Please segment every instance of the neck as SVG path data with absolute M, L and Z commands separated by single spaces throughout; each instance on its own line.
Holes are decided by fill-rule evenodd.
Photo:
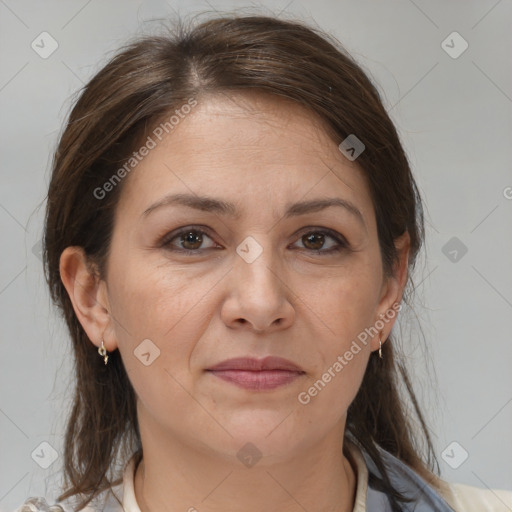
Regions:
M 343 436 L 340 444 L 332 444 L 339 436 L 335 435 L 333 439 L 326 439 L 294 457 L 275 464 L 262 464 L 263 459 L 250 468 L 243 467 L 238 461 L 202 452 L 180 443 L 161 444 L 155 435 L 142 440 L 144 457 L 136 469 L 134 488 L 136 499 L 142 512 L 217 512 L 235 509 L 247 512 L 301 512 L 305 510 L 314 510 L 318 512 L 352 512 L 355 500 L 356 474 L 350 462 L 343 454 Z

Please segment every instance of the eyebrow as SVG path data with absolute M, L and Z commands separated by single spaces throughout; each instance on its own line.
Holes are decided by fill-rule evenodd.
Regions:
M 210 212 L 231 217 L 236 219 L 240 218 L 240 213 L 236 206 L 232 203 L 210 197 L 204 197 L 188 194 L 172 194 L 165 197 L 150 206 L 143 212 L 142 217 L 146 217 L 155 210 L 165 206 L 180 205 L 203 211 Z M 330 207 L 339 207 L 343 208 L 354 216 L 366 227 L 365 221 L 361 212 L 353 203 L 341 198 L 336 197 L 332 198 L 321 198 L 287 205 L 283 218 L 288 218 L 302 215 L 317 212 Z

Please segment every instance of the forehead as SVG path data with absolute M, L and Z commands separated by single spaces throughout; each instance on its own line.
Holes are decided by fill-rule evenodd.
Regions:
M 358 203 L 363 212 L 373 210 L 363 172 L 356 163 L 346 159 L 329 136 L 321 119 L 311 111 L 289 100 L 263 93 L 216 93 L 197 98 L 197 106 L 173 117 L 173 124 L 162 124 L 171 118 L 172 112 L 149 134 L 155 145 L 138 164 L 125 183 L 119 207 L 137 208 L 143 212 L 148 201 L 170 192 L 183 192 L 200 195 L 221 195 L 243 206 L 252 204 L 261 208 L 263 198 L 269 202 L 289 201 L 291 194 L 296 201 L 307 196 L 338 195 Z

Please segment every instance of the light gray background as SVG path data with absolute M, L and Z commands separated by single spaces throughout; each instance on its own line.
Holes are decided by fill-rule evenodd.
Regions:
M 427 355 L 411 337 L 408 355 L 417 390 L 429 420 L 444 479 L 484 487 L 512 489 L 512 325 L 512 232 L 511 228 L 512 198 L 512 78 L 510 69 L 512 41 L 512 5 L 510 1 L 344 1 L 338 0 L 250 2 L 190 1 L 28 1 L 0 0 L 0 97 L 1 119 L 0 216 L 1 238 L 0 297 L 1 332 L 0 413 L 0 511 L 11 511 L 30 495 L 43 494 L 60 470 L 61 456 L 46 470 L 38 466 L 30 454 L 44 441 L 60 452 L 71 375 L 69 343 L 61 322 L 50 307 L 36 245 L 41 235 L 44 198 L 48 181 L 51 155 L 74 93 L 106 62 L 107 54 L 136 33 L 152 31 L 150 20 L 191 12 L 254 6 L 249 12 L 285 13 L 318 25 L 336 36 L 376 80 L 391 116 L 397 124 L 427 206 L 427 252 L 417 271 L 418 301 L 415 307 L 430 351 Z M 60 46 L 48 59 L 42 59 L 30 46 L 42 31 L 48 31 Z M 441 43 L 455 30 L 470 44 L 456 60 L 446 53 Z M 469 249 L 454 263 L 444 246 L 454 236 Z M 444 456 L 453 466 L 467 450 L 470 457 L 454 470 L 441 455 L 452 441 L 459 443 Z M 460 40 L 447 43 L 460 49 Z M 428 383 L 437 374 L 437 385 Z

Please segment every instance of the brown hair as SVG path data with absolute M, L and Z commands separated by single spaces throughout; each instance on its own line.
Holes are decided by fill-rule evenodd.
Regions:
M 59 274 L 59 259 L 66 246 L 81 246 L 102 277 L 105 271 L 113 225 L 113 216 L 122 186 L 122 181 L 99 200 L 94 191 L 107 182 L 147 136 L 149 130 L 181 105 L 210 91 L 255 90 L 290 99 L 322 119 L 331 138 L 338 144 L 350 134 L 355 134 L 366 146 L 357 161 L 367 180 L 375 210 L 383 267 L 390 275 L 398 258 L 394 241 L 407 230 L 411 241 L 409 272 L 413 267 L 424 236 L 421 199 L 395 128 L 382 104 L 378 91 L 361 68 L 334 38 L 298 21 L 287 21 L 265 16 L 237 16 L 228 15 L 186 27 L 182 22 L 168 34 L 141 38 L 125 46 L 86 85 L 70 114 L 54 156 L 51 182 L 49 186 L 44 239 L 44 265 L 53 300 L 62 311 L 72 338 L 77 379 L 72 410 L 67 425 L 64 460 L 66 490 L 58 500 L 81 494 L 80 510 L 102 491 L 122 481 L 114 465 L 123 463 L 135 451 L 139 461 L 142 456 L 134 393 L 118 351 L 111 353 L 106 367 L 78 321 Z M 389 451 L 431 482 L 437 481 L 432 468 L 435 457 L 430 437 L 404 365 L 395 357 L 392 337 L 383 346 L 383 360 L 372 352 L 359 392 L 348 410 L 346 429 L 374 460 L 383 474 L 382 487 L 388 493 L 396 510 L 404 497 L 392 487 L 377 446 Z M 411 417 L 405 398 L 411 399 L 415 416 Z M 410 295 L 410 278 L 404 299 Z M 421 437 L 415 432 L 419 422 Z M 402 396 L 401 384 L 407 393 Z

